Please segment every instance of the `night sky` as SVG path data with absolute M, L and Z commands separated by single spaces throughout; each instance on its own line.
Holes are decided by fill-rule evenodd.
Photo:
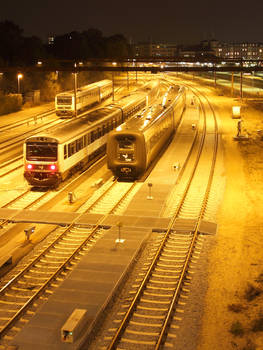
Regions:
M 216 39 L 227 42 L 263 42 L 263 0 L 249 0 L 244 5 L 242 0 L 187 0 L 169 0 L 165 1 L 157 0 L 148 1 L 128 0 L 70 0 L 2 0 L 0 7 L 0 21 L 11 20 L 24 30 L 23 36 L 37 36 L 46 41 L 48 35 L 59 35 L 74 31 L 83 31 L 92 27 L 102 31 L 103 36 L 108 36 L 116 34 L 122 34 L 129 40 L 135 42 L 148 40 L 183 44 L 196 44 L 205 39 Z

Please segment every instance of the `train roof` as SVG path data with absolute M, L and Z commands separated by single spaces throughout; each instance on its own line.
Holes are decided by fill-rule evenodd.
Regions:
M 26 141 L 29 141 L 37 137 L 46 137 L 56 139 L 58 143 L 63 143 L 83 133 L 93 129 L 95 127 L 99 126 L 105 119 L 105 118 L 110 116 L 114 113 L 118 113 L 115 109 L 104 107 L 106 108 L 101 108 L 94 111 L 90 113 L 84 117 L 78 118 L 75 120 L 71 120 L 70 122 L 57 127 L 55 130 L 47 131 L 43 133 L 34 135 L 27 138 Z
M 147 128 L 159 119 L 161 115 L 164 112 L 165 108 L 161 105 L 163 104 L 159 103 L 145 109 L 142 113 L 138 114 L 130 119 L 128 120 L 116 129 L 118 131 L 126 131 L 131 130 L 142 131 Z
M 104 80 L 103 80 L 80 87 L 77 90 L 77 94 L 80 94 L 85 92 L 91 90 L 107 86 L 112 84 L 111 80 L 106 79 Z M 62 92 L 56 95 L 57 96 L 63 96 L 63 97 L 74 94 L 74 90 L 69 90 L 71 91 Z
M 142 89 L 151 89 L 159 84 L 159 80 L 155 80 L 149 82 L 143 86 L 141 90 L 136 91 L 127 96 L 124 97 L 118 101 L 102 108 L 99 108 L 89 113 L 84 117 L 78 118 L 60 126 L 58 126 L 54 129 L 46 132 L 29 137 L 26 141 L 30 141 L 30 139 L 34 139 L 36 137 L 47 137 L 55 139 L 60 143 L 63 143 L 81 134 L 85 131 L 91 130 L 92 128 L 100 125 L 105 119 L 105 118 L 109 118 L 113 114 L 121 113 L 121 109 L 128 106 L 133 104 L 134 102 L 138 103 L 138 99 L 141 98 L 142 100 L 146 97 L 142 93 Z M 112 82 L 109 80 L 104 80 L 104 82 Z M 102 83 L 103 81 L 99 82 Z
M 176 89 L 171 90 L 161 98 L 159 99 L 157 103 L 147 108 L 140 113 L 131 118 L 116 128 L 116 131 L 130 131 L 128 130 L 142 131 L 148 128 L 153 124 L 159 120 L 164 112 L 173 104 L 176 99 L 177 95 Z

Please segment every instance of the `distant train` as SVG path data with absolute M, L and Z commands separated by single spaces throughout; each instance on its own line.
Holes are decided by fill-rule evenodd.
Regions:
M 175 87 L 171 87 L 165 96 L 162 102 L 151 107 L 143 113 L 135 116 L 131 118 L 114 130 L 109 133 L 107 145 L 107 158 L 108 168 L 119 178 L 126 178 L 135 179 L 142 175 L 159 153 L 162 148 L 172 135 L 176 129 L 179 123 L 185 107 L 185 103 L 186 93 L 185 88 L 180 88 L 177 92 Z
M 94 83 L 78 88 L 76 92 L 76 107 L 77 113 L 94 104 L 100 102 L 104 99 L 108 97 L 112 94 L 112 80 L 103 80 L 98 82 Z M 63 92 L 56 95 L 55 100 L 55 105 L 56 115 L 65 118 L 70 118 L 75 116 L 75 94 L 73 90 L 68 92 Z
M 41 187 L 56 187 L 60 182 L 64 180 L 77 169 L 82 169 L 87 167 L 103 154 L 105 154 L 107 138 L 108 133 L 140 110 L 147 106 L 148 103 L 152 103 L 159 93 L 159 81 L 154 81 L 147 84 L 140 90 L 135 92 L 129 96 L 124 97 L 118 102 L 96 110 L 83 117 L 75 119 L 66 125 L 61 126 L 52 131 L 42 134 L 31 136 L 25 140 L 23 148 L 24 160 L 24 177 L 30 185 Z

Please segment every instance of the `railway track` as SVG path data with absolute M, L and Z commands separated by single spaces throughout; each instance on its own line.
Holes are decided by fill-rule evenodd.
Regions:
M 15 128 L 20 127 L 25 125 L 29 125 L 30 123 L 34 123 L 38 121 L 39 119 L 42 120 L 43 118 L 48 116 L 54 113 L 55 111 L 55 109 L 53 108 L 51 109 L 46 111 L 29 117 L 22 120 L 18 122 L 13 123 L 9 123 L 2 126 L 0 126 L 0 132 L 4 133 L 5 132 L 11 130 L 13 131 Z
M 215 114 L 211 105 L 204 96 L 199 96 L 199 102 L 204 117 L 203 122 L 202 134 L 197 137 L 186 167 L 183 171 L 176 190 L 178 198 L 175 204 L 171 208 L 167 208 L 163 215 L 167 216 L 168 210 L 171 217 L 168 229 L 159 239 L 152 248 L 143 268 L 133 285 L 118 314 L 111 323 L 118 326 L 112 328 L 107 331 L 103 341 L 98 345 L 105 349 L 128 349 L 132 346 L 138 349 L 159 349 L 163 347 L 172 348 L 179 328 L 183 308 L 189 293 L 189 286 L 191 279 L 191 269 L 194 258 L 200 251 L 204 237 L 198 231 L 207 209 L 207 205 L 212 184 L 217 155 L 218 143 L 218 129 Z M 181 220 L 189 220 L 195 223 L 192 230 L 178 230 L 179 224 Z M 200 186 L 200 177 L 204 171 L 208 172 Z M 179 182 L 180 184 L 180 194 L 178 194 Z M 173 195 L 169 201 L 174 202 Z
M 57 227 L 53 230 L 52 237 L 47 238 L 49 241 L 36 256 L 0 289 L 0 349 L 4 348 L 33 313 L 36 307 L 41 301 L 46 299 L 49 293 L 62 281 L 84 253 L 104 234 L 103 223 L 107 216 L 114 213 L 130 193 L 138 185 L 135 183 L 120 184 L 115 180 L 113 183 L 109 182 L 100 195 L 96 198 L 87 207 L 86 203 L 76 209 L 79 214 L 97 211 L 104 214 L 99 222 L 93 227 L 78 226 L 73 223 L 67 227 Z
M 164 344 L 171 347 L 176 334 L 181 308 L 188 293 L 188 288 L 192 258 L 201 245 L 203 237 L 199 233 L 199 226 L 202 219 L 205 215 L 211 187 L 217 151 L 217 129 L 215 116 L 212 111 L 214 119 L 214 130 L 207 133 L 206 126 L 204 121 L 203 135 L 199 139 L 199 149 L 194 148 L 192 152 L 197 154 L 197 160 L 189 159 L 189 163 L 193 164 L 190 177 L 189 170 L 185 168 L 184 175 L 180 176 L 180 200 L 176 200 L 176 205 L 170 210 L 173 214 L 168 230 L 160 238 L 158 245 L 153 248 L 149 259 L 130 293 L 133 297 L 123 307 L 117 329 L 111 329 L 105 341 L 107 350 L 117 348 L 125 349 L 135 345 L 137 349 L 158 349 Z M 104 234 L 103 221 L 108 214 L 115 213 L 121 214 L 125 209 L 125 201 L 136 189 L 136 185 L 115 183 L 114 185 L 106 185 L 96 199 L 77 208 L 78 214 L 89 212 L 104 214 L 99 224 L 95 228 L 77 226 L 73 224 L 66 228 L 59 228 L 54 231 L 54 239 L 25 269 L 17 274 L 21 278 L 16 280 L 16 276 L 0 290 L 0 349 L 7 344 L 28 319 L 42 300 L 46 299 L 65 277 L 67 273 L 87 250 L 89 250 L 93 243 Z M 196 192 L 196 180 L 204 170 L 200 164 L 205 163 L 206 159 L 213 143 L 209 174 L 201 189 Z M 190 219 L 195 218 L 195 229 L 190 232 L 177 232 L 175 228 L 177 221 L 183 219 Z M 125 194 L 121 198 L 108 205 L 121 192 Z M 193 211 L 190 203 L 194 200 L 196 204 Z M 205 102 L 200 101 L 200 106 Z M 167 212 L 162 215 L 167 216 Z M 10 317 L 4 316 L 10 314 Z
M 60 125 L 63 123 L 67 123 L 70 121 L 65 121 L 61 122 L 61 120 L 57 119 L 57 118 L 53 120 L 40 125 L 36 127 L 32 128 L 28 131 L 23 131 L 25 132 L 13 136 L 7 135 L 7 138 L 0 141 L 0 145 L 2 150 L 8 151 L 18 147 L 18 146 L 23 144 L 24 140 L 29 136 L 43 130 L 48 130 L 51 128 L 55 127 L 59 124 Z
M 1 163 L 0 168 L 1 173 L 0 174 L 0 179 L 23 167 L 22 161 L 23 157 L 24 156 L 18 156 L 10 160 L 3 163 Z

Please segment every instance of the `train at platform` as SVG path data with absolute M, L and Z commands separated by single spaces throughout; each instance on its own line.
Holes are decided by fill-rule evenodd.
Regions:
M 146 107 L 158 97 L 160 90 L 160 83 L 157 79 L 146 84 L 140 89 L 129 95 L 124 97 L 117 102 L 111 104 L 103 108 L 98 108 L 85 116 L 71 120 L 66 125 L 62 125 L 51 131 L 41 134 L 31 136 L 26 139 L 23 146 L 24 170 L 24 177 L 30 185 L 38 187 L 57 187 L 64 180 L 77 170 L 81 170 L 88 167 L 100 157 L 106 153 L 106 146 L 108 133 L 136 113 Z
M 112 91 L 113 85 L 111 80 L 106 79 L 87 85 L 81 87 L 76 90 L 76 94 L 72 89 L 72 91 L 64 92 L 60 93 L 55 96 L 55 107 L 56 115 L 62 118 L 70 118 L 74 117 L 78 113 L 83 111 L 94 104 L 99 103 L 103 100 L 112 95 Z M 76 102 L 74 101 L 76 96 Z
M 163 148 L 165 144 L 169 141 L 177 128 L 181 119 L 185 108 L 186 90 L 184 87 L 178 88 L 171 86 L 161 102 L 150 107 L 142 113 L 136 115 L 109 133 L 107 145 L 107 161 L 108 167 L 118 179 L 129 179 L 133 180 L 139 178 L 147 169 Z

